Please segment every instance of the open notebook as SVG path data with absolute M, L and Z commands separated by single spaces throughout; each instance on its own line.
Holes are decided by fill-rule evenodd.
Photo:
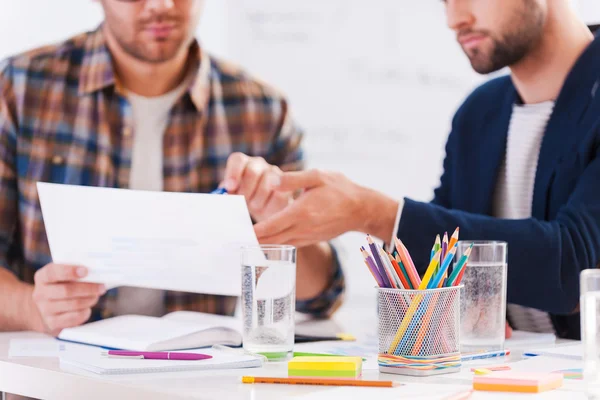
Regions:
M 80 368 L 98 374 L 108 375 L 109 374 L 131 374 L 163 372 L 193 371 L 223 369 L 254 368 L 262 366 L 262 362 L 259 358 L 247 355 L 243 355 L 211 349 L 204 349 L 191 351 L 205 354 L 209 354 L 214 357 L 206 360 L 192 361 L 158 360 L 136 359 L 112 358 L 102 355 L 100 349 L 97 353 L 91 354 L 88 352 L 68 352 L 60 357 L 60 363 L 61 367 L 71 367 Z
M 135 315 L 125 315 L 94 322 L 77 327 L 65 329 L 59 334 L 58 339 L 110 348 L 137 351 L 159 351 L 189 349 L 211 346 L 217 344 L 233 346 L 239 346 L 242 342 L 241 330 L 242 324 L 241 320 L 233 317 L 185 311 L 179 311 L 168 314 L 161 318 Z

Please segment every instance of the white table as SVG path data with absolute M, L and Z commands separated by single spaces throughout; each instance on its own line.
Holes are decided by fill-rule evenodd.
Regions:
M 262 368 L 231 370 L 112 376 L 106 377 L 76 369 L 66 370 L 61 368 L 57 358 L 8 358 L 9 339 L 45 337 L 42 335 L 30 332 L 19 333 L 0 333 L 0 391 L 49 400 L 85 399 L 92 400 L 97 399 L 130 398 L 150 400 L 157 399 L 220 399 L 275 400 L 324 390 L 328 388 L 312 386 L 248 384 L 241 384 L 241 375 L 286 376 L 286 363 L 269 364 Z M 335 331 L 352 333 L 361 338 L 376 334 L 375 299 L 364 299 L 346 304 L 331 321 L 319 321 L 300 325 L 302 330 L 308 327 L 315 333 L 331 329 L 331 325 L 337 325 Z M 471 381 L 456 381 L 443 376 L 423 378 L 413 378 L 385 374 L 379 375 L 378 371 L 371 370 L 363 372 L 364 379 L 378 379 L 404 382 L 465 384 L 469 385 Z M 488 398 L 485 393 L 477 393 L 472 396 L 473 400 Z M 521 355 L 516 352 L 511 356 L 513 360 L 519 360 Z M 510 396 L 503 394 L 505 398 Z

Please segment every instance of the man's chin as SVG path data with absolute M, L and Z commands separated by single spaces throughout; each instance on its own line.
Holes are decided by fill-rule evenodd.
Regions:
M 470 62 L 473 70 L 479 74 L 486 75 L 498 71 L 504 67 L 498 67 L 492 64 L 490 61 L 473 58 L 470 58 Z

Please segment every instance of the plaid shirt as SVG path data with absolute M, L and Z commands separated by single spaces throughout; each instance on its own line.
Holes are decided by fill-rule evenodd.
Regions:
M 109 52 L 101 28 L 93 32 L 82 34 L 56 46 L 45 47 L 3 61 L 0 65 L 0 265 L 10 269 L 23 281 L 32 282 L 35 271 L 51 261 L 49 249 L 36 188 L 37 181 L 94 186 L 128 188 L 131 168 L 133 136 L 132 108 L 115 76 Z M 261 157 L 285 170 L 302 169 L 301 133 L 291 121 L 285 99 L 271 88 L 250 78 L 236 67 L 211 58 L 194 42 L 192 49 L 194 74 L 187 89 L 171 110 L 170 120 L 163 139 L 163 185 L 166 192 L 211 192 L 223 178 L 228 156 L 235 151 Z M 166 292 L 167 311 L 190 310 L 232 315 L 237 298 L 176 292 Z M 298 302 L 297 310 L 321 316 L 329 315 L 339 304 L 344 287 L 344 278 L 336 256 L 336 266 L 331 283 L 326 291 L 316 299 Z M 107 304 L 116 291 L 109 291 L 94 310 L 93 319 L 109 316 Z

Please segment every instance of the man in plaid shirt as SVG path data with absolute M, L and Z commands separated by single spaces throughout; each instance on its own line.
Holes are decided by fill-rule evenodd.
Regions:
M 282 170 L 302 169 L 301 133 L 291 120 L 286 100 L 273 89 L 253 79 L 232 65 L 216 60 L 205 53 L 194 39 L 203 4 L 202 0 L 100 0 L 106 19 L 97 30 L 74 37 L 59 45 L 46 47 L 10 58 L 0 63 L 0 304 L 0 330 L 35 330 L 55 334 L 64 328 L 79 325 L 89 320 L 130 312 L 158 314 L 182 309 L 227 314 L 234 312 L 236 298 L 131 288 L 106 291 L 103 285 L 77 282 L 86 274 L 85 266 L 52 265 L 36 188 L 37 181 L 82 185 L 180 192 L 209 192 L 219 186 L 245 196 L 253 219 L 258 222 L 285 208 L 294 199 L 274 190 Z M 325 242 L 298 249 L 297 310 L 320 316 L 329 316 L 339 305 L 344 287 L 344 279 L 334 250 Z

